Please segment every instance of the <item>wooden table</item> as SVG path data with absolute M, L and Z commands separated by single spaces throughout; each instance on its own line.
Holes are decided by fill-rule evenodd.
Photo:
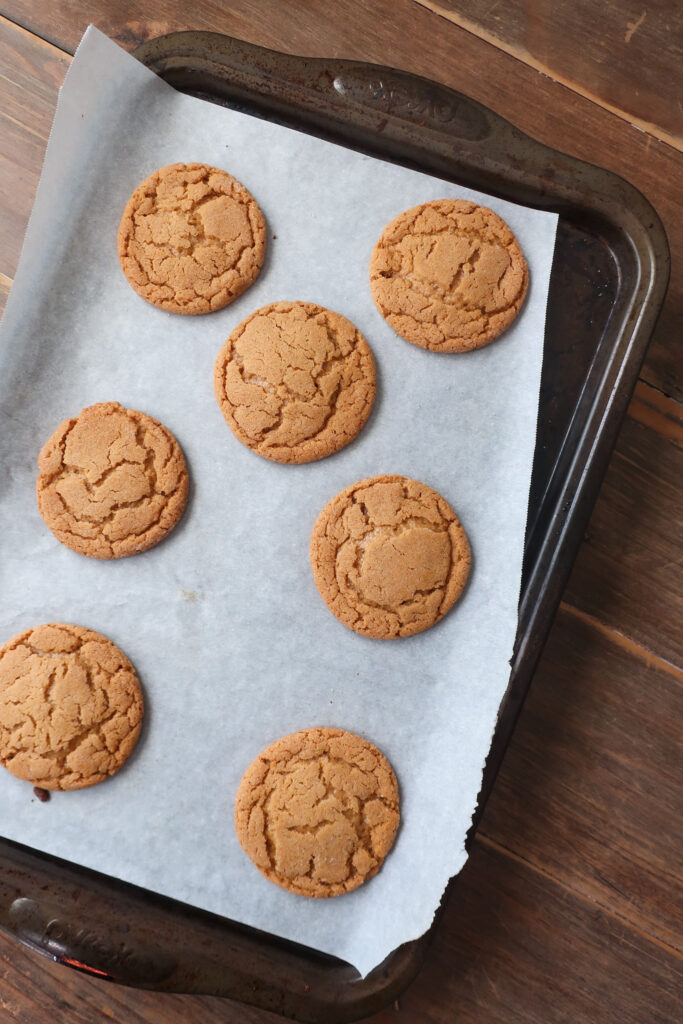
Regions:
M 395 1006 L 371 1019 L 377 1024 L 427 1022 L 646 1024 L 680 1020 L 683 907 L 681 877 L 683 838 L 680 741 L 683 706 L 683 651 L 680 513 L 683 497 L 683 386 L 680 342 L 683 319 L 683 230 L 679 213 L 683 179 L 680 53 L 683 31 L 677 0 L 517 0 L 503 4 L 471 0 L 288 0 L 193 0 L 0 0 L 0 296 L 4 303 L 18 259 L 61 81 L 85 27 L 91 21 L 128 49 L 158 34 L 186 28 L 219 30 L 269 47 L 301 54 L 354 58 L 392 65 L 441 81 L 478 99 L 546 143 L 616 171 L 641 188 L 662 215 L 672 247 L 673 273 L 668 299 L 552 633 L 471 853 L 420 976 Z M 104 985 L 42 959 L 0 934 L 0 1021 L 40 1024 L 51 1019 L 78 1024 L 106 1019 L 123 1023 L 276 1022 L 276 1016 L 213 998 L 159 995 Z

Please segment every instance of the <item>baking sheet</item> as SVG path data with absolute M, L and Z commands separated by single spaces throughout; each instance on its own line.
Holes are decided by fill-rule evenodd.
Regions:
M 243 114 L 179 94 L 92 27 L 87 31 L 62 88 L 43 173 L 0 338 L 0 642 L 34 624 L 56 620 L 81 624 L 110 636 L 134 662 L 143 683 L 147 715 L 140 743 L 125 770 L 100 786 L 38 802 L 28 785 L 0 772 L 0 831 L 5 837 L 345 959 L 364 975 L 398 946 L 427 930 L 449 877 L 458 872 L 499 705 L 506 688 L 515 633 L 528 495 L 534 449 L 547 294 L 558 217 L 506 203 Z M 311 901 L 274 887 L 256 871 L 239 847 L 232 825 L 234 795 L 243 770 L 276 737 L 312 725 L 334 725 L 368 736 L 397 769 L 403 820 L 396 844 L 380 873 L 358 891 L 333 900 Z M 280 466 L 260 458 L 234 440 L 212 395 L 213 362 L 226 336 L 251 310 L 287 298 L 313 301 L 342 313 L 357 325 L 373 348 L 378 364 L 378 397 L 370 421 L 356 442 L 331 458 L 303 466 Z M 459 514 L 473 545 L 473 572 L 463 599 L 438 626 L 413 638 L 382 643 L 349 632 L 331 615 L 316 591 L 308 563 L 309 533 L 320 508 L 347 484 L 378 473 L 399 473 L 422 480 L 442 493 Z M 368 285 L 368 257 L 383 228 L 398 212 L 421 202 L 448 196 L 488 204 L 511 224 L 530 264 L 530 290 L 520 318 L 498 342 L 464 357 L 430 354 L 399 339 L 374 308 Z M 83 558 L 57 543 L 38 515 L 34 493 L 37 452 L 59 422 L 91 403 L 110 400 L 145 411 L 168 425 L 183 446 L 193 481 L 185 518 L 167 541 L 142 555 L 107 563 Z M 115 231 L 132 188 L 156 168 L 176 161 L 204 162 L 227 169 L 251 190 L 268 220 L 269 252 L 258 282 L 226 310 L 200 317 L 173 316 L 149 306 L 131 290 L 118 265 Z

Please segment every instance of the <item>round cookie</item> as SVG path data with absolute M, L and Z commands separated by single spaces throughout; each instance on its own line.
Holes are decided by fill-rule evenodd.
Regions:
M 258 276 L 263 263 L 266 245 L 266 226 L 262 211 L 247 189 L 224 171 L 199 163 L 179 163 L 159 169 L 143 181 L 133 193 L 125 208 L 118 232 L 118 252 L 123 271 L 135 291 L 150 303 L 166 311 L 184 314 L 201 314 L 224 308 L 246 290 Z
M 528 287 L 527 263 L 513 234 L 505 222 L 491 210 L 463 200 L 438 200 L 417 206 L 401 214 L 386 227 L 373 251 L 370 266 L 371 292 L 378 310 L 396 332 L 411 343 L 433 351 L 450 353 L 465 352 L 485 346 L 499 336 L 515 319 L 523 303 Z
M 259 309 L 237 326 L 223 346 L 215 363 L 214 386 L 216 397 L 230 429 L 242 443 L 267 459 L 282 463 L 304 463 L 320 459 L 342 448 L 355 438 L 368 419 L 376 394 L 375 360 L 367 341 L 349 320 L 320 306 L 305 302 L 277 302 Z
M 424 484 L 399 475 L 383 475 L 363 480 L 346 488 L 323 508 L 313 528 L 310 545 L 310 558 L 314 579 L 322 598 L 336 617 L 347 627 L 368 637 L 386 639 L 410 636 L 429 628 L 442 618 L 459 598 L 468 578 L 471 561 L 470 546 L 464 530 L 450 506 L 439 493 Z
M 47 525 L 61 543 L 81 554 L 100 559 L 118 558 L 144 551 L 161 541 L 179 521 L 185 508 L 188 490 L 188 475 L 184 456 L 177 441 L 167 428 L 146 414 L 123 408 L 117 401 L 88 406 L 75 418 L 65 420 L 45 444 L 38 457 L 39 474 L 36 487 L 39 510 Z
M 48 624 L 35 627 L 15 636 L 0 648 L 0 763 L 15 776 L 46 790 L 75 790 L 93 785 L 116 773 L 124 764 L 137 742 L 143 718 L 143 698 L 136 673 L 126 656 L 108 639 L 99 633 L 74 625 Z
M 355 890 L 379 870 L 393 843 L 399 824 L 399 798 L 397 780 L 389 762 L 371 743 L 352 733 L 334 728 L 310 728 L 279 739 L 264 750 L 245 771 L 236 796 L 235 826 L 240 845 L 265 877 L 293 893 L 316 898 L 332 897 Z

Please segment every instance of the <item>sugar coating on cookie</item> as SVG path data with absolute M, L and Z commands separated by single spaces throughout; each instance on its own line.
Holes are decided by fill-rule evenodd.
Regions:
M 336 617 L 347 627 L 368 637 L 387 639 L 410 636 L 429 628 L 445 615 L 461 595 L 470 571 L 471 551 L 464 529 L 450 506 L 440 494 L 427 485 L 402 476 L 384 475 L 363 480 L 344 489 L 324 507 L 313 528 L 310 545 L 310 558 L 314 578 L 322 598 Z
M 230 429 L 242 443 L 264 457 L 280 463 L 304 463 L 323 458 L 342 448 L 355 438 L 368 419 L 376 394 L 375 360 L 367 341 L 351 322 L 339 314 L 309 302 L 278 302 L 257 310 L 236 327 L 219 353 L 214 369 L 214 386 L 216 397 Z
M 199 163 L 179 163 L 162 168 L 151 175 L 136 188 L 125 208 L 118 232 L 118 252 L 122 268 L 130 284 L 148 302 L 166 311 L 184 314 L 202 314 L 223 308 L 245 291 L 258 276 L 264 260 L 266 244 L 266 226 L 262 211 L 248 190 L 225 171 Z
M 113 642 L 101 634 L 76 625 L 48 624 L 35 627 L 15 636 L 0 648 L 0 763 L 17 777 L 46 790 L 73 790 L 87 787 L 103 781 L 122 767 L 137 742 L 143 720 L 143 700 L 139 681 L 131 663 Z
M 523 303 L 528 288 L 528 268 L 520 247 L 506 223 L 490 209 L 462 200 L 438 200 L 420 205 L 402 213 L 386 227 L 372 253 L 370 268 L 371 291 L 378 310 L 396 332 L 411 343 L 438 352 L 459 353 L 483 347 L 499 336 L 515 319 Z
M 39 510 L 48 527 L 61 543 L 81 554 L 100 559 L 118 558 L 145 551 L 163 539 L 179 521 L 185 508 L 188 490 L 188 475 L 184 456 L 177 441 L 165 426 L 144 413 L 124 408 L 116 401 L 88 406 L 75 418 L 65 420 L 45 444 L 38 457 L 39 474 L 36 489 Z
M 296 894 L 318 898 L 333 897 L 356 889 L 379 870 L 395 839 L 399 823 L 399 794 L 395 773 L 386 758 L 371 743 L 350 732 L 332 728 L 310 728 L 279 739 L 264 750 L 251 764 L 241 780 L 236 799 L 235 826 L 240 844 L 256 866 L 271 881 Z

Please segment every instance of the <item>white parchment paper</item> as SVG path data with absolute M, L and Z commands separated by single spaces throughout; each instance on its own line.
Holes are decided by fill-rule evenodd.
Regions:
M 57 620 L 81 624 L 105 633 L 125 651 L 139 671 L 146 697 L 146 723 L 136 751 L 123 772 L 100 786 L 37 803 L 28 784 L 0 772 L 0 833 L 11 839 L 343 958 L 365 974 L 395 948 L 427 930 L 447 881 L 465 863 L 464 845 L 509 667 L 516 626 L 524 532 L 535 436 L 546 305 L 557 218 L 492 198 L 176 92 L 95 29 L 89 28 L 65 80 L 20 264 L 5 313 L 0 350 L 0 642 L 35 624 Z M 291 895 L 265 880 L 241 851 L 232 824 L 234 795 L 245 767 L 274 738 L 311 725 L 334 725 L 368 736 L 396 768 L 402 797 L 402 824 L 396 844 L 380 873 L 360 890 L 336 899 L 317 901 Z M 235 325 L 260 305 L 289 298 L 315 302 L 347 315 L 367 337 L 378 362 L 379 393 L 372 418 L 356 442 L 332 458 L 300 467 L 275 465 L 248 451 L 230 434 L 212 394 L 212 369 L 218 350 Z M 399 473 L 422 480 L 439 490 L 458 512 L 473 545 L 473 572 L 464 598 L 439 626 L 410 639 L 386 642 L 362 638 L 338 624 L 316 592 L 308 561 L 309 534 L 319 509 L 349 483 L 379 473 Z M 368 285 L 369 253 L 387 222 L 409 206 L 442 197 L 463 197 L 488 204 L 508 221 L 528 257 L 531 286 L 522 314 L 500 341 L 464 357 L 430 354 L 398 338 L 375 310 Z M 37 452 L 62 419 L 106 399 L 157 416 L 180 439 L 192 475 L 191 497 L 183 521 L 166 542 L 142 555 L 107 563 L 81 557 L 58 543 L 39 517 L 34 494 Z M 269 252 L 258 282 L 229 308 L 207 316 L 185 317 L 160 312 L 135 295 L 120 270 L 116 248 L 117 225 L 129 194 L 152 170 L 175 161 L 202 161 L 226 169 L 250 188 L 269 221 Z

